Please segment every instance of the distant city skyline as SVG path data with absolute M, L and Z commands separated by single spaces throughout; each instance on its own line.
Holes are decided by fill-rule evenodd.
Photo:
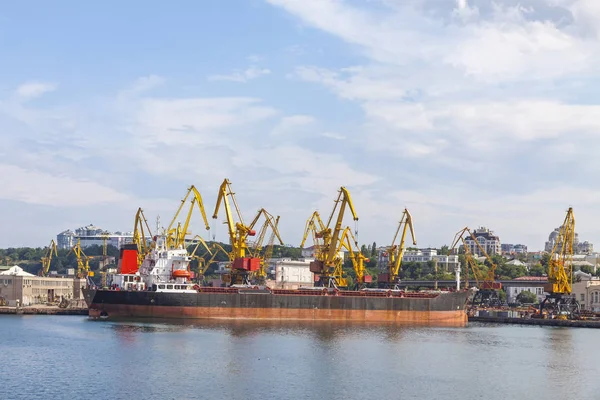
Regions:
M 588 0 L 496 0 L 417 1 L 285 0 L 206 2 L 115 1 L 62 3 L 27 0 L 6 3 L 0 12 L 3 73 L 0 79 L 0 173 L 4 177 L 0 198 L 0 247 L 44 246 L 62 230 L 94 223 L 108 230 L 131 230 L 136 209 L 143 206 L 150 220 L 160 213 L 166 225 L 191 183 L 201 191 L 210 218 L 220 181 L 230 178 L 246 221 L 261 207 L 281 217 L 280 228 L 285 243 L 300 244 L 306 220 L 315 209 L 328 215 L 340 185 L 350 189 L 359 217 L 359 242 L 390 243 L 404 206 L 412 212 L 419 247 L 439 247 L 450 242 L 462 227 L 489 226 L 504 242 L 527 245 L 530 251 L 542 250 L 550 232 L 562 223 L 568 206 L 573 206 L 579 236 L 593 243 L 600 242 L 598 191 L 592 186 L 600 165 L 592 150 L 600 146 L 597 91 L 600 72 L 600 15 L 594 9 L 596 3 Z M 225 228 L 216 224 L 217 240 L 227 241 Z M 197 220 L 192 231 L 206 235 Z

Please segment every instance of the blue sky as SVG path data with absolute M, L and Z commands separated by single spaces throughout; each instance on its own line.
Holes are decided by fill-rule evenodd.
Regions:
M 505 243 L 525 243 L 533 250 L 542 248 L 548 233 L 562 221 L 567 207 L 573 206 L 581 239 L 599 243 L 596 179 L 600 168 L 596 155 L 599 127 L 600 6 L 594 0 L 455 0 L 351 0 L 284 0 L 214 1 L 142 1 L 66 2 L 22 1 L 0 6 L 0 43 L 3 73 L 0 79 L 0 172 L 4 178 L 0 199 L 2 226 L 0 246 L 43 246 L 61 230 L 92 223 L 110 230 L 131 230 L 135 209 L 143 207 L 148 217 L 169 221 L 190 183 L 198 186 L 211 215 L 219 183 L 228 176 L 248 221 L 261 206 L 280 216 L 284 242 L 299 245 L 305 221 L 315 208 L 327 215 L 340 185 L 350 188 L 359 216 L 359 241 L 390 243 L 403 208 L 408 206 L 414 217 L 419 247 L 445 245 L 463 226 L 492 228 Z M 215 235 L 225 241 L 226 230 L 218 224 Z

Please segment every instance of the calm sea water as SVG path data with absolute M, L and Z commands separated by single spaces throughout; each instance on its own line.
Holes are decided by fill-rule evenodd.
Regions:
M 466 328 L 408 328 L 318 324 L 211 323 L 165 322 L 121 322 L 91 321 L 84 317 L 68 316 L 1 316 L 0 321 L 0 399 L 335 399 L 520 399 L 600 399 L 600 331 L 590 329 L 478 325 L 472 324 Z

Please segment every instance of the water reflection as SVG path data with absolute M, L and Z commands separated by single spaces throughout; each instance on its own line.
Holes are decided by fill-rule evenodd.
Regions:
M 115 321 L 93 321 L 93 323 L 108 323 L 117 334 L 124 337 L 136 333 L 180 332 L 191 329 L 226 331 L 231 337 L 237 338 L 252 337 L 268 333 L 275 334 L 304 336 L 309 335 L 318 341 L 326 343 L 332 343 L 341 338 L 352 336 L 370 336 L 374 334 L 385 337 L 386 341 L 395 342 L 401 341 L 405 332 L 418 329 L 410 326 L 383 325 L 372 323 L 360 323 L 329 321 L 243 320 L 183 319 L 165 319 L 153 318 L 135 319 L 131 318 Z
M 547 347 L 549 348 L 548 357 L 546 366 L 547 380 L 550 382 L 574 382 L 579 373 L 578 368 L 578 363 L 574 356 L 573 329 L 567 328 L 551 328 L 546 330 Z M 558 390 L 557 394 L 566 399 L 573 397 L 573 387 L 570 385 L 556 385 L 555 390 Z

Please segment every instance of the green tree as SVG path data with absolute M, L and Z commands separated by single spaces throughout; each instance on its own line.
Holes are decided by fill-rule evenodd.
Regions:
M 374 241 L 371 248 L 371 252 L 370 256 L 373 257 L 375 257 L 377 254 L 377 246 L 375 241 Z
M 593 267 L 588 265 L 582 265 L 580 268 L 581 271 L 588 274 L 593 274 Z
M 499 300 L 502 302 L 506 302 L 507 298 L 507 294 L 506 293 L 503 289 L 498 292 Z
M 550 254 L 548 253 L 544 253 L 540 261 L 541 264 L 544 268 L 547 271 L 550 258 Z
M 443 245 L 440 250 L 440 255 L 449 255 L 449 247 L 447 245 Z
M 529 275 L 533 276 L 537 276 L 540 277 L 546 274 L 546 270 L 542 264 L 540 263 L 533 265 L 529 270 Z
M 522 292 L 518 294 L 516 298 L 519 302 L 524 303 L 529 303 L 529 304 L 538 302 L 537 301 L 537 296 L 533 293 L 529 291 L 522 291 Z

